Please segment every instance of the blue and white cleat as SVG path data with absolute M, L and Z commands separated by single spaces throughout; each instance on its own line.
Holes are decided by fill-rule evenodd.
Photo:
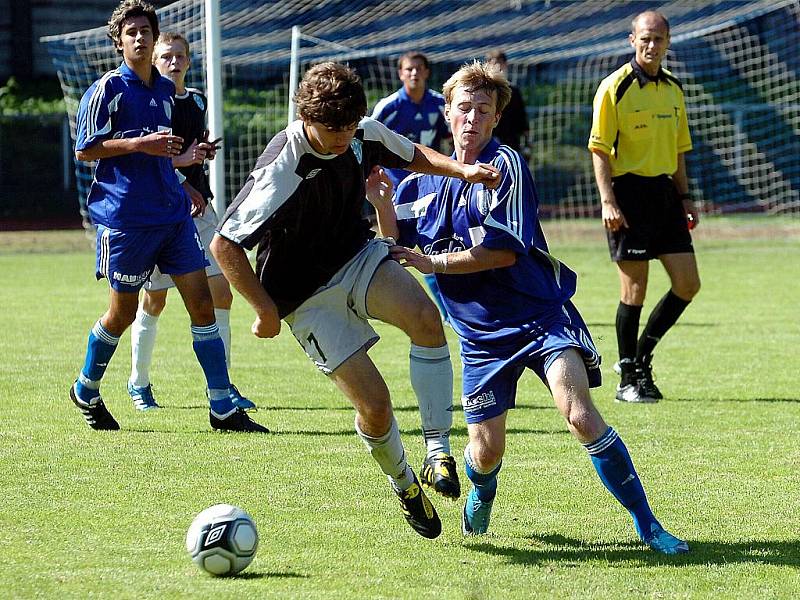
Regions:
M 651 547 L 655 551 L 668 555 L 673 555 L 687 553 L 689 552 L 689 547 L 687 542 L 679 539 L 668 532 L 659 523 L 655 522 L 651 524 L 650 534 L 646 537 L 642 536 L 642 541 Z
M 127 388 L 136 409 L 140 411 L 147 411 L 161 408 L 155 400 L 152 390 L 152 386 L 148 384 L 146 387 L 138 387 L 129 382 Z
M 231 400 L 236 407 L 245 411 L 257 411 L 257 407 L 252 401 L 245 397 L 241 395 L 236 386 L 231 385 Z
M 488 530 L 493 502 L 483 502 L 478 498 L 476 489 L 473 487 L 467 496 L 465 506 L 462 515 L 462 534 L 466 536 L 485 534 Z

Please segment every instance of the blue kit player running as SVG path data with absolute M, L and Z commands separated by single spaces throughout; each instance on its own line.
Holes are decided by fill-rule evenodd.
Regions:
M 424 273 L 435 272 L 455 330 L 460 337 L 463 366 L 463 406 L 470 438 L 465 453 L 466 473 L 472 484 L 462 516 L 463 534 L 481 534 L 487 531 L 505 448 L 507 413 L 515 404 L 517 383 L 526 367 L 534 371 L 548 387 L 571 433 L 584 445 L 603 484 L 631 514 L 639 537 L 655 550 L 667 554 L 688 552 L 688 544 L 665 531 L 652 513 L 626 447 L 617 432 L 606 424 L 591 401 L 589 387 L 600 385 L 600 359 L 584 322 L 570 300 L 576 289 L 576 274 L 550 255 L 538 219 L 538 202 L 531 174 L 518 152 L 493 140 L 492 132 L 511 96 L 508 82 L 498 70 L 478 62 L 463 67 L 445 83 L 446 113 L 453 132 L 457 160 L 466 164 L 489 164 L 501 170 L 501 184 L 494 190 L 442 176 L 411 176 L 402 183 L 392 203 L 379 173 L 373 173 L 368 187 L 382 233 L 396 238 L 403 245 L 392 248 L 394 258 Z M 422 253 L 409 249 L 418 246 Z
M 89 213 L 97 229 L 97 278 L 107 277 L 110 288 L 109 308 L 90 331 L 84 366 L 69 394 L 93 430 L 117 430 L 120 426 L 105 406 L 99 392 L 100 383 L 123 332 L 135 321 L 139 292 L 155 267 L 172 276 L 190 316 L 193 347 L 206 377 L 210 402 L 210 424 L 216 430 L 268 432 L 234 405 L 235 394 L 228 377 L 224 346 L 218 330 L 205 271 L 207 259 L 190 215 L 190 200 L 178 182 L 171 160 L 180 153 L 183 139 L 171 133 L 171 115 L 174 104 L 175 84 L 160 75 L 150 61 L 159 29 L 154 7 L 139 0 L 124 0 L 109 19 L 109 35 L 124 62 L 94 83 L 83 96 L 78 110 L 76 155 L 79 161 L 98 161 L 88 198 Z

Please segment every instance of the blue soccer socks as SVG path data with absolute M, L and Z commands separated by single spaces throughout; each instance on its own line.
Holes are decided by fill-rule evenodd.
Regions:
M 89 333 L 85 362 L 75 385 L 75 393 L 82 402 L 90 403 L 94 398 L 99 397 L 100 382 L 117 347 L 120 338 L 107 331 L 98 320 Z
M 604 485 L 614 496 L 632 515 L 637 532 L 641 539 L 645 540 L 649 535 L 653 524 L 657 522 L 648 504 L 645 492 L 634 467 L 628 451 L 622 440 L 613 428 L 609 427 L 601 437 L 592 443 L 584 445 L 599 476 Z
M 225 348 L 216 323 L 205 326 L 191 325 L 194 351 L 203 370 L 207 381 L 211 411 L 220 418 L 227 416 L 235 409 L 231 396 L 231 387 L 225 357 Z
M 472 483 L 476 491 L 477 498 L 486 503 L 492 502 L 496 494 L 497 486 L 497 476 L 502 466 L 502 461 L 488 472 L 483 472 L 478 469 L 473 461 L 469 443 L 464 449 L 465 471 L 468 478 Z
M 462 534 L 467 535 L 479 535 L 487 532 L 493 504 L 497 489 L 497 476 L 502 466 L 502 461 L 487 472 L 478 471 L 471 454 L 470 446 L 468 443 L 464 450 L 465 468 L 466 475 L 473 485 L 467 497 L 462 515 Z

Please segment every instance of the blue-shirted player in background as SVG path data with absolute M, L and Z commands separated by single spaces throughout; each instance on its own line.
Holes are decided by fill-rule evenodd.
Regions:
M 442 151 L 442 142 L 450 138 L 450 131 L 444 116 L 444 97 L 438 92 L 428 89 L 427 82 L 430 75 L 430 66 L 427 58 L 422 52 L 407 52 L 398 59 L 398 76 L 403 85 L 399 90 L 379 101 L 373 110 L 372 117 L 383 123 L 390 129 L 406 137 L 412 141 L 432 148 L 437 151 Z M 389 169 L 388 174 L 395 188 L 411 172 L 403 169 Z
M 373 111 L 372 117 L 383 123 L 390 129 L 406 137 L 412 141 L 430 147 L 439 152 L 443 151 L 444 142 L 450 140 L 451 136 L 450 130 L 444 117 L 444 97 L 439 93 L 428 88 L 427 83 L 430 76 L 430 64 L 423 52 L 411 51 L 402 55 L 398 61 L 398 76 L 403 85 L 399 90 L 379 101 Z M 448 315 L 434 276 L 424 275 L 423 277 L 440 312 L 444 321 L 448 322 Z M 395 189 L 411 172 L 403 169 L 388 169 L 387 173 Z
M 424 273 L 436 273 L 455 330 L 461 339 L 463 367 L 463 406 L 470 437 L 464 454 L 466 473 L 472 484 L 462 516 L 462 529 L 465 534 L 481 534 L 487 531 L 505 448 L 507 411 L 514 407 L 518 379 L 528 367 L 546 383 L 571 433 L 584 445 L 604 485 L 631 514 L 639 537 L 657 551 L 669 554 L 688 552 L 688 544 L 666 532 L 653 515 L 627 449 L 616 431 L 606 424 L 592 402 L 588 388 L 600 385 L 599 357 L 585 324 L 570 300 L 576 289 L 576 274 L 550 255 L 538 219 L 538 200 L 530 170 L 516 151 L 495 141 L 492 134 L 511 93 L 507 79 L 495 68 L 477 62 L 463 67 L 445 83 L 446 113 L 452 129 L 457 160 L 466 164 L 490 164 L 501 170 L 501 184 L 495 191 L 442 176 L 414 175 L 401 183 L 392 205 L 388 182 L 380 172 L 371 174 L 369 199 L 375 206 L 381 232 L 400 241 L 391 253 L 398 260 Z M 418 245 L 422 253 L 410 249 Z
M 179 184 L 171 159 L 180 153 L 183 140 L 171 133 L 171 114 L 174 103 L 175 84 L 160 75 L 151 60 L 159 28 L 154 8 L 141 0 L 124 0 L 113 12 L 108 24 L 110 37 L 124 62 L 97 81 L 85 92 L 78 110 L 76 156 L 81 161 L 98 161 L 88 198 L 89 213 L 97 229 L 97 278 L 107 277 L 110 288 L 109 308 L 90 331 L 84 366 L 69 395 L 93 430 L 115 430 L 120 428 L 100 397 L 99 386 L 121 336 L 135 319 L 139 292 L 157 264 L 162 273 L 171 274 L 190 316 L 193 347 L 207 379 L 211 427 L 219 430 L 268 432 L 234 405 L 235 393 L 228 378 L 223 341 L 219 334 L 205 271 L 207 261 L 190 213 L 190 199 Z

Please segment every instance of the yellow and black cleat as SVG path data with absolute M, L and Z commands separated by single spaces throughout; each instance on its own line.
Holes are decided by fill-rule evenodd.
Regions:
M 426 538 L 433 539 L 439 536 L 442 528 L 440 519 L 434 507 L 421 488 L 416 477 L 410 487 L 406 490 L 396 492 L 398 496 L 405 519 L 416 532 Z
M 426 458 L 422 465 L 421 474 L 421 478 L 423 485 L 432 489 L 439 494 L 449 499 L 458 499 L 460 495 L 460 484 L 455 461 L 453 457 L 443 453 L 430 457 Z

